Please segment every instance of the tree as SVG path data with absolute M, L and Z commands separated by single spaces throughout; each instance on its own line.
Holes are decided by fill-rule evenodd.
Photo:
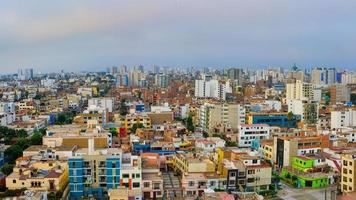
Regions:
M 187 119 L 187 130 L 191 132 L 194 132 L 195 128 L 195 127 L 193 123 L 192 115 L 190 114 Z
M 204 131 L 203 134 L 204 139 L 205 138 L 209 137 L 209 134 L 208 133 Z
M 291 112 L 288 112 L 287 116 L 288 124 L 288 129 L 290 126 L 290 124 L 294 117 L 294 116 L 293 112 L 289 111 Z
M 138 128 L 144 128 L 143 124 L 141 123 L 136 123 L 134 124 L 133 125 L 131 129 L 130 127 L 130 131 L 133 133 L 135 133 Z
M 125 116 L 127 113 L 128 115 L 128 110 L 126 104 L 126 100 L 124 99 L 121 100 L 119 111 L 120 109 L 120 115 Z
M 14 165 L 12 164 L 6 163 L 6 165 L 5 163 L 1 169 L 1 172 L 5 174 L 7 176 L 13 172 L 13 169 Z
M 109 132 L 113 135 L 111 136 L 118 136 L 118 132 L 117 128 L 110 128 Z
M 37 132 L 38 133 L 34 133 L 31 137 L 30 140 L 30 144 L 33 145 L 42 145 L 42 139 L 43 135 L 41 133 Z

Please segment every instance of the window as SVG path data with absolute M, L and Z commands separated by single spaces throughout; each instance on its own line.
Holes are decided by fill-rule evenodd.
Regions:
M 136 182 L 133 183 L 133 188 L 139 188 L 140 187 L 140 183 Z
M 135 178 L 140 178 L 140 174 L 138 172 L 135 176 Z
M 16 180 L 14 178 L 13 183 L 16 183 Z
M 248 174 L 255 174 L 255 170 L 248 170 Z
M 230 177 L 235 177 L 236 175 L 236 173 L 234 172 L 230 172 Z
M 230 180 L 229 182 L 229 186 L 234 186 L 235 185 L 235 181 L 234 180 Z
M 215 181 L 211 181 L 210 184 L 210 186 L 215 186 Z
M 144 182 L 144 187 L 146 188 L 150 187 L 150 183 L 148 182 Z
M 129 174 L 123 174 L 122 177 L 125 178 L 129 178 Z
M 154 188 L 152 189 L 156 190 L 160 189 L 160 183 L 154 183 Z
M 194 186 L 194 181 L 189 181 L 188 185 L 191 187 Z
M 257 160 L 253 160 L 252 163 L 255 164 L 257 163 Z
M 253 183 L 254 182 L 254 178 L 248 178 L 247 181 L 247 183 Z

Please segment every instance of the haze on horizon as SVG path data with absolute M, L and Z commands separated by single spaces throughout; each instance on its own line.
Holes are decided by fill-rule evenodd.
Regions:
M 154 64 L 162 66 L 191 66 L 202 67 L 217 66 L 226 67 L 230 66 L 253 67 L 273 66 L 288 67 L 295 63 L 302 67 L 325 66 L 355 69 L 356 57 L 356 15 L 354 11 L 356 1 L 338 0 L 317 0 L 313 1 L 303 0 L 296 1 L 274 0 L 261 1 L 257 0 L 165 0 L 107 0 L 103 1 L 83 0 L 64 0 L 50 1 L 28 0 L 24 1 L 14 0 L 3 0 L 0 4 L 0 73 L 9 72 L 16 72 L 17 68 L 31 67 L 41 71 L 58 71 L 62 69 L 66 71 L 96 70 L 120 64 L 150 66 Z

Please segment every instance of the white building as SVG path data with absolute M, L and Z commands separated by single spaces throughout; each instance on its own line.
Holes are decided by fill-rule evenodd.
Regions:
M 203 149 L 205 151 L 209 151 L 209 152 L 213 151 L 217 148 L 221 148 L 226 146 L 225 145 L 226 141 L 218 137 L 207 137 L 209 138 L 205 138 L 197 139 L 195 142 L 195 147 L 198 148 Z
M 114 100 L 115 99 L 106 97 L 104 98 L 92 98 L 88 100 L 88 104 L 89 108 L 91 106 L 95 106 L 99 108 L 106 109 L 107 109 L 108 112 L 113 112 L 114 108 Z
M 306 118 L 311 117 L 315 117 L 315 123 L 317 123 L 319 112 L 318 105 L 315 101 L 299 100 L 294 99 L 292 100 L 287 100 L 288 108 L 288 112 L 291 112 L 296 115 L 300 115 L 302 121 L 305 121 Z M 314 109 L 308 109 L 309 104 L 310 105 L 314 105 L 317 107 Z
M 202 98 L 213 98 L 223 100 L 227 99 L 226 98 L 226 93 L 231 93 L 232 91 L 232 89 L 230 85 L 230 82 L 228 81 L 225 83 L 219 83 L 219 81 L 214 79 L 210 80 L 195 80 L 195 97 Z
M 6 126 L 14 122 L 15 122 L 16 118 L 16 108 L 15 103 L 11 102 L 0 102 L 0 125 L 2 126 Z
M 256 139 L 258 140 L 265 139 L 269 139 L 270 133 L 270 126 L 266 124 L 242 124 L 244 125 L 240 125 L 238 131 L 238 138 L 237 136 L 238 142 L 238 146 L 241 147 L 251 147 L 251 145 L 252 141 Z
M 332 111 L 331 114 L 331 128 L 334 129 L 350 127 L 356 126 L 356 110 L 348 110 L 344 111 Z

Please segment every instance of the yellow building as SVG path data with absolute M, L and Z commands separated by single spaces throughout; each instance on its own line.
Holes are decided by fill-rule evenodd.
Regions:
M 344 193 L 352 192 L 356 191 L 356 152 L 353 153 L 342 155 L 342 161 L 341 180 L 341 191 Z
M 203 157 L 194 156 L 193 154 L 182 154 L 178 153 L 173 156 L 173 160 L 172 162 L 174 170 L 185 174 L 199 172 L 215 172 L 215 163 L 211 160 L 209 158 Z
M 273 160 L 273 149 L 274 145 L 273 140 L 261 140 L 260 143 L 260 150 L 262 153 L 262 158 L 267 161 L 267 160 L 271 162 L 272 164 Z
M 145 128 L 151 128 L 152 126 L 150 116 L 149 118 L 147 114 L 128 114 L 124 117 L 119 117 L 117 114 L 115 117 L 117 120 L 118 118 L 121 123 L 122 127 L 128 129 L 132 128 L 134 124 L 138 124 L 138 123 L 142 124 Z
M 26 188 L 32 190 L 59 191 L 63 191 L 68 183 L 68 166 L 66 161 L 62 160 L 56 160 L 52 158 L 46 158 L 39 155 L 29 157 L 21 157 L 16 160 L 16 164 L 13 171 L 10 175 L 6 177 L 6 187 L 11 190 Z
M 43 145 L 50 147 L 68 146 L 71 147 L 76 145 L 80 148 L 87 148 L 89 139 L 93 138 L 95 143 L 95 147 L 100 148 L 106 148 L 112 146 L 112 138 L 111 133 L 101 128 L 96 121 L 89 121 L 86 126 L 76 124 L 64 125 L 58 125 L 52 126 L 48 128 L 47 133 L 42 139 L 43 141 Z

